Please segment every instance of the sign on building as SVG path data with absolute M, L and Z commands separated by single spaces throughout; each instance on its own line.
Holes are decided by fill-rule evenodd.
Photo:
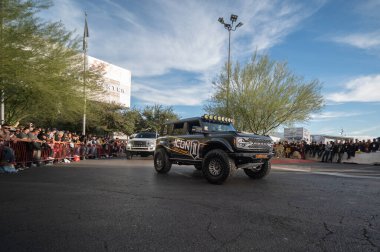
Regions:
M 288 141 L 304 141 L 309 142 L 311 141 L 310 134 L 308 130 L 302 127 L 299 127 L 295 128 L 284 128 L 284 138 Z
M 104 75 L 104 82 L 103 86 L 105 90 L 105 93 L 95 99 L 105 102 L 111 102 L 119 104 L 125 107 L 130 107 L 131 93 L 131 72 L 128 70 L 120 67 L 98 59 L 89 56 L 88 61 L 90 66 L 102 64 L 104 67 L 105 74 Z

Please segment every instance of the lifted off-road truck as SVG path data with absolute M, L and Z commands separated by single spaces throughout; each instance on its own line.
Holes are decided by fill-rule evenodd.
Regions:
M 264 136 L 237 132 L 233 126 L 231 119 L 213 115 L 203 115 L 205 116 L 185 119 L 165 124 L 163 135 L 157 139 L 154 157 L 154 164 L 155 170 L 159 173 L 166 173 L 170 171 L 172 164 L 187 165 L 194 165 L 196 169 L 201 170 L 208 181 L 214 184 L 221 184 L 232 175 L 239 168 L 243 169 L 246 175 L 253 179 L 261 179 L 270 173 L 271 166 L 270 160 L 273 155 L 273 142 L 269 136 Z

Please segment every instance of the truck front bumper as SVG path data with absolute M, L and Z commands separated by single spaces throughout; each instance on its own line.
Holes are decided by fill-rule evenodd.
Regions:
M 252 159 L 253 161 L 255 160 L 266 159 L 270 159 L 273 157 L 273 153 L 260 153 L 242 152 L 236 152 L 234 153 L 229 153 L 229 156 L 234 159 Z
M 127 152 L 136 153 L 154 153 L 155 149 L 155 147 L 127 147 L 126 150 Z

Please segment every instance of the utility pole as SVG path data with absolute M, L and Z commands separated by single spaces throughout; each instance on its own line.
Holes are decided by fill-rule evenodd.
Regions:
M 229 104 L 230 83 L 230 59 L 231 31 L 235 31 L 235 30 L 243 25 L 243 24 L 244 23 L 240 22 L 234 26 L 234 24 L 237 20 L 238 16 L 233 14 L 231 14 L 230 19 L 231 23 L 225 23 L 225 22 L 222 16 L 218 20 L 224 27 L 227 31 L 228 30 L 229 35 L 228 54 L 227 76 L 227 80 L 226 97 L 226 103 L 227 117 L 230 117 Z
M 86 106 L 87 102 L 86 95 L 86 73 L 88 66 L 87 51 L 88 43 L 87 39 L 89 36 L 87 21 L 87 14 L 85 11 L 85 22 L 83 38 L 83 53 L 84 57 L 83 82 L 83 89 L 84 101 L 83 118 L 83 122 L 82 135 L 85 136 L 86 134 Z
M 5 106 L 4 101 L 5 97 L 4 88 L 4 80 L 3 76 L 0 76 L 0 122 L 0 128 L 5 122 Z M 3 52 L 3 24 L 4 20 L 3 19 L 4 9 L 4 5 L 3 0 L 0 0 L 0 62 L 1 60 L 0 65 L 1 69 L 3 69 L 3 57 L 4 59 Z

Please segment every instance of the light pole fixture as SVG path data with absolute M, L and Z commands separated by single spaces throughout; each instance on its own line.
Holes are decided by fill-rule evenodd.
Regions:
M 89 34 L 87 22 L 87 14 L 85 11 L 85 22 L 83 38 L 83 54 L 84 58 L 83 71 L 83 89 L 84 103 L 83 120 L 82 131 L 82 135 L 85 136 L 86 134 L 86 109 L 87 105 L 86 88 L 86 72 L 88 68 L 88 60 L 87 56 L 88 46 L 88 40 Z
M 231 31 L 235 31 L 235 30 L 243 25 L 242 21 L 236 24 L 235 23 L 237 22 L 238 16 L 233 14 L 231 14 L 230 19 L 231 23 L 225 23 L 223 17 L 219 17 L 218 20 L 224 27 L 228 32 L 229 34 L 228 55 L 227 77 L 227 82 L 226 103 L 227 115 L 225 115 L 229 117 L 231 116 L 229 112 L 229 99 L 230 79 L 230 53 L 231 35 Z

